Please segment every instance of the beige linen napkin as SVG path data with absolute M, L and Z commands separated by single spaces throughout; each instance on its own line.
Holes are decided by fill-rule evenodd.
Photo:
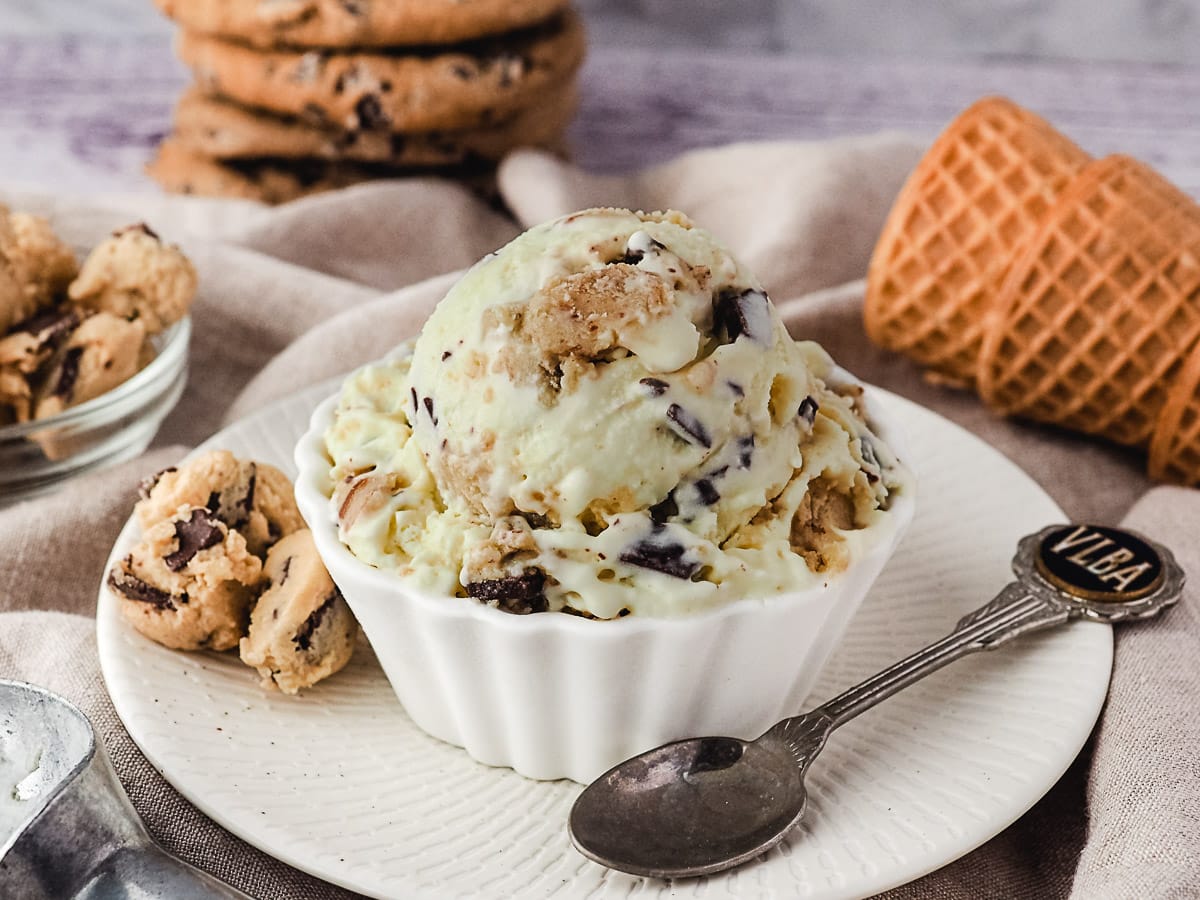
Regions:
M 220 426 L 293 391 L 374 358 L 417 329 L 459 270 L 537 221 L 593 204 L 680 208 L 721 237 L 761 277 L 796 335 L 820 339 L 847 368 L 952 418 L 1000 448 L 1040 481 L 1072 518 L 1127 523 L 1174 546 L 1196 585 L 1200 579 L 1200 493 L 1179 489 L 1149 490 L 1135 455 L 1067 434 L 995 420 L 972 397 L 925 384 L 911 364 L 869 346 L 861 328 L 861 277 L 891 200 L 922 149 L 901 136 L 885 135 L 832 142 L 749 144 L 692 153 L 652 170 L 627 177 L 597 177 L 531 151 L 510 157 L 501 169 L 501 192 L 521 222 L 515 224 L 455 186 L 419 181 L 366 185 L 270 210 L 253 204 L 156 197 L 115 197 L 89 201 L 8 194 L 11 204 L 46 212 L 68 238 L 85 247 L 124 222 L 143 218 L 193 256 L 202 275 L 187 393 L 146 456 L 79 480 L 57 495 L 0 511 L 0 676 L 26 679 L 64 693 L 91 715 L 127 790 L 152 831 L 171 850 L 260 898 L 349 897 L 247 846 L 195 811 L 156 774 L 120 727 L 98 673 L 92 617 L 104 560 L 131 507 L 139 477 L 170 463 Z M 936 873 L 887 894 L 896 898 L 1062 897 L 1186 897 L 1200 894 L 1200 718 L 1192 699 L 1200 695 L 1200 633 L 1194 586 L 1178 609 L 1162 620 L 1119 630 L 1112 692 L 1093 743 L 1043 801 L 994 840 Z

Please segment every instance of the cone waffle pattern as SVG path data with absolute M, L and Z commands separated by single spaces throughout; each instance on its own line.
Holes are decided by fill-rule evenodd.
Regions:
M 980 361 L 979 386 L 982 399 L 997 410 L 1140 446 L 1148 443 L 1174 374 L 1200 333 L 1200 207 L 1149 168 L 1128 157 L 1114 156 L 1089 164 L 1065 192 L 1006 276 L 996 320 L 991 323 Z
M 985 320 L 1014 250 L 1035 230 L 1073 174 L 1087 162 L 1090 157 L 1041 118 L 1003 98 L 990 97 L 977 102 L 956 119 L 931 147 L 902 190 L 878 243 L 871 262 L 865 304 L 865 320 L 868 333 L 878 344 L 907 354 L 947 380 L 966 385 L 973 384 Z
M 1154 480 L 1200 486 L 1200 341 L 1193 348 L 1171 387 L 1150 445 L 1149 462 L 1149 474 Z

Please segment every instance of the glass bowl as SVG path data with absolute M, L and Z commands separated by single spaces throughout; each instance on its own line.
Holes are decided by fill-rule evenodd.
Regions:
M 150 340 L 157 354 L 149 364 L 120 385 L 102 395 L 47 418 L 0 427 L 0 507 L 52 491 L 76 475 L 133 458 L 148 446 L 166 415 L 180 399 L 186 380 L 191 327 L 190 317 L 186 317 Z

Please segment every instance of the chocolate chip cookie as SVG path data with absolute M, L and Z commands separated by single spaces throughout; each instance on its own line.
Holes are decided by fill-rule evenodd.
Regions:
M 557 147 L 578 102 L 573 84 L 547 93 L 540 103 L 517 112 L 490 128 L 467 129 L 462 131 L 394 132 L 387 129 L 359 130 L 314 125 L 301 119 L 256 111 L 193 89 L 186 93 L 176 106 L 173 142 L 195 153 L 218 160 L 275 158 L 282 159 L 305 158 L 380 163 L 392 166 L 456 166 L 474 159 L 496 161 L 518 146 Z
M 565 6 L 566 0 L 155 0 L 157 7 L 188 30 L 235 40 L 260 48 L 293 47 L 319 47 L 340 48 L 453 43 L 524 28 L 551 17 Z
M 141 542 L 109 572 L 107 583 L 118 599 L 122 614 L 139 632 L 168 647 L 186 650 L 235 648 L 245 632 L 251 607 L 262 572 L 262 562 L 247 549 L 245 539 L 205 507 L 184 506 L 146 531 Z
M 340 670 L 351 659 L 359 626 L 321 561 L 309 530 L 295 531 L 274 545 L 267 556 L 264 573 L 269 585 L 259 598 L 251 616 L 248 635 L 240 641 L 241 660 L 259 671 L 263 686 L 294 694 Z
M 147 171 L 167 192 L 205 196 L 240 198 L 271 204 L 283 203 L 325 191 L 343 188 L 371 180 L 420 176 L 434 176 L 452 178 L 486 195 L 492 191 L 494 179 L 491 166 L 473 161 L 459 166 L 420 168 L 313 159 L 275 159 L 219 160 L 188 149 L 174 139 L 169 139 L 160 144 L 156 157 L 147 165 Z
M 296 506 L 290 480 L 279 469 L 265 463 L 239 459 L 227 450 L 213 450 L 195 457 L 179 467 L 166 469 L 144 482 L 135 513 L 143 529 L 147 529 L 183 508 L 203 508 L 228 528 L 236 531 L 243 537 L 249 552 L 261 558 L 278 539 L 305 526 Z
M 84 319 L 55 354 L 34 395 L 33 418 L 43 419 L 99 396 L 119 385 L 139 370 L 144 358 L 142 354 L 146 336 L 145 328 L 139 320 L 131 321 L 111 313 L 101 312 Z
M 180 35 L 178 54 L 192 70 L 200 87 L 207 93 L 224 96 L 248 106 L 305 119 L 315 125 L 345 130 L 384 129 L 395 131 L 427 131 L 445 129 L 469 129 L 488 126 L 517 110 L 533 106 L 542 96 L 568 80 L 582 62 L 585 44 L 581 19 L 571 10 L 542 24 L 501 38 L 443 48 L 426 48 L 373 53 L 355 52 L 334 55 L 324 51 L 265 51 L 187 31 Z

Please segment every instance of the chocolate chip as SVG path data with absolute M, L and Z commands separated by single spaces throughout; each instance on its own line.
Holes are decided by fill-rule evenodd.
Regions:
M 139 484 L 138 492 L 141 499 L 148 499 L 154 488 L 165 474 L 178 471 L 176 467 L 168 467 L 142 479 Z
M 657 378 L 649 377 L 640 379 L 639 384 L 647 388 L 652 396 L 660 396 L 668 390 L 669 386 L 667 382 Z
M 206 504 L 207 509 L 215 515 L 219 516 L 221 503 L 220 493 L 217 491 L 211 491 Z
M 422 402 L 433 425 L 437 426 L 438 420 L 434 410 L 434 402 L 431 397 L 425 396 Z
M 299 650 L 306 651 L 310 649 L 313 635 L 321 625 L 323 620 L 330 609 L 341 597 L 340 593 L 336 587 L 333 591 L 305 620 L 298 629 L 292 640 L 297 645 Z
M 660 538 L 660 534 L 664 527 L 660 525 L 654 529 L 649 538 L 637 542 L 621 553 L 618 559 L 627 564 L 660 572 L 670 576 L 682 579 L 690 579 L 700 568 L 700 564 L 686 558 L 686 549 L 683 544 L 673 541 L 665 541 Z
M 678 515 L 679 510 L 673 489 L 663 500 L 649 508 L 649 512 L 652 520 L 657 524 L 662 524 L 668 519 Z
M 807 396 L 801 403 L 798 409 L 798 416 L 805 420 L 811 426 L 820 407 L 813 397 Z
M 738 292 L 726 289 L 719 293 L 714 304 L 714 332 L 726 342 L 733 342 L 743 334 L 759 344 L 770 345 L 772 337 L 772 326 L 767 295 L 754 289 Z
M 726 383 L 730 390 L 736 397 L 741 398 L 745 396 L 745 389 L 739 384 L 732 381 L 727 381 Z
M 335 94 L 340 94 L 344 93 L 346 80 L 345 73 L 341 73 L 335 80 L 334 89 Z
M 441 361 L 445 361 L 452 356 L 452 352 L 447 350 L 442 353 L 441 357 Z
M 257 466 L 254 462 L 250 462 L 246 494 L 238 505 L 245 512 L 245 517 L 247 520 L 251 511 L 252 511 L 256 487 Z
M 224 539 L 224 534 L 220 527 L 220 521 L 204 509 L 193 509 L 188 520 L 175 522 L 175 534 L 178 545 L 178 549 L 164 557 L 164 562 L 171 571 L 177 572 L 183 569 L 194 557 L 198 552 L 221 543 Z
M 693 415 L 678 404 L 672 403 L 667 410 L 667 417 L 678 429 L 674 432 L 687 441 L 708 448 L 712 447 L 712 438 L 705 426 Z
M 389 124 L 390 120 L 383 110 L 379 97 L 373 94 L 366 94 L 355 104 L 355 112 L 359 126 L 366 129 L 373 129 L 380 128 Z
M 290 567 L 293 557 L 289 556 L 284 561 L 281 567 L 280 575 L 278 581 L 274 583 L 278 585 L 283 585 L 286 581 L 289 575 Z
M 704 505 L 711 506 L 715 505 L 720 499 L 720 494 L 716 489 L 711 480 L 707 479 L 701 479 L 695 483 L 695 488 L 700 500 Z
M 115 567 L 110 571 L 107 581 L 108 586 L 115 592 L 131 600 L 147 603 L 161 610 L 172 610 L 176 608 L 173 598 L 169 593 L 153 586 L 130 573 Z M 126 565 L 131 564 L 131 557 L 126 559 Z
M 412 401 L 413 413 L 415 417 L 418 411 L 418 397 L 414 387 L 410 387 L 410 392 Z
M 470 597 L 485 603 L 494 603 L 502 610 L 518 614 L 525 614 L 547 611 L 548 605 L 544 592 L 545 575 L 541 570 L 531 569 L 517 576 L 473 582 L 466 585 L 467 592 Z
M 81 347 L 72 347 L 66 351 L 61 361 L 58 381 L 52 393 L 56 396 L 69 399 L 78 377 L 81 357 L 85 349 Z
M 666 245 L 650 237 L 644 232 L 638 231 L 630 238 L 623 256 L 615 261 L 631 265 L 636 265 L 642 261 L 648 252 L 655 255 L 668 249 Z
M 742 436 L 737 439 L 737 447 L 739 454 L 739 468 L 746 469 L 751 466 L 755 444 L 755 438 L 753 434 Z

